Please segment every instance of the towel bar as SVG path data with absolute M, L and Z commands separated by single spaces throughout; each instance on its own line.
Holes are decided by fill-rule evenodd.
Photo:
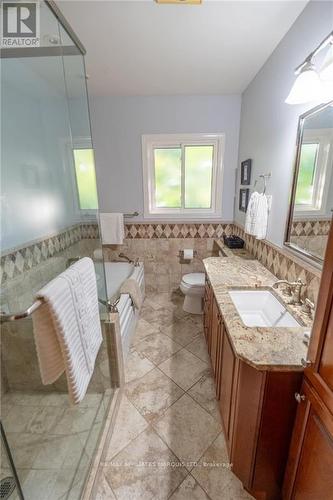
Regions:
M 125 213 L 124 216 L 126 218 L 130 218 L 138 216 L 140 214 L 136 211 L 132 213 Z
M 42 304 L 42 300 L 37 299 L 34 303 L 25 310 L 14 314 L 7 314 L 2 311 L 0 313 L 0 323 L 10 322 L 26 318 L 32 315 Z M 118 312 L 116 306 L 119 301 L 119 299 L 112 303 L 108 301 L 98 298 L 98 301 L 107 308 L 108 312 Z

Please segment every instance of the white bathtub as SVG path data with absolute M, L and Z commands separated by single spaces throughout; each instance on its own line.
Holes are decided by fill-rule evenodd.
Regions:
M 121 284 L 128 278 L 131 277 L 138 281 L 143 295 L 145 294 L 144 269 L 143 262 L 136 266 L 126 262 L 105 262 L 105 274 L 108 299 L 112 302 L 116 300 L 119 296 Z M 132 303 L 130 296 L 127 294 L 121 294 L 117 307 L 119 314 L 120 329 L 121 333 L 124 358 L 125 362 L 129 349 L 130 345 L 136 326 L 139 314 Z M 102 277 L 102 263 L 95 262 L 96 273 L 101 298 L 105 296 L 103 292 L 104 286 Z

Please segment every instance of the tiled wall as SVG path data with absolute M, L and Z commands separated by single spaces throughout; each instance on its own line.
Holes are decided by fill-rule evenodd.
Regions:
M 234 233 L 244 239 L 246 249 L 279 279 L 286 279 L 289 281 L 295 281 L 299 279 L 307 285 L 303 292 L 311 301 L 316 301 L 318 293 L 320 281 L 320 271 L 316 272 L 311 270 L 307 264 L 301 264 L 298 259 L 294 259 L 281 249 L 279 249 L 268 242 L 264 240 L 258 240 L 252 236 L 245 234 L 244 229 L 240 226 L 234 225 Z
M 327 219 L 317 220 L 306 219 L 302 220 L 294 220 L 291 227 L 291 236 L 296 236 L 298 237 L 303 236 L 315 236 L 322 235 L 324 236 L 329 234 L 330 227 L 331 223 L 331 219 Z

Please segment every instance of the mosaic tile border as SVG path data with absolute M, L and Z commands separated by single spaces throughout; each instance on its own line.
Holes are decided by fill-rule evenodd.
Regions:
M 304 220 L 297 220 L 293 221 L 291 228 L 291 236 L 317 236 L 322 235 L 326 236 L 329 232 L 331 223 L 331 219 L 313 220 L 306 219 Z
M 310 300 L 315 301 L 318 293 L 320 282 L 320 276 L 310 271 L 307 267 L 301 265 L 265 240 L 257 240 L 254 236 L 246 234 L 244 230 L 241 226 L 234 224 L 234 233 L 244 239 L 246 249 L 260 262 L 279 279 L 286 279 L 289 281 L 295 281 L 299 279 L 306 284 L 306 295 Z
M 2 255 L 0 261 L 0 280 L 2 284 L 8 280 L 13 278 L 20 274 L 28 271 L 42 262 L 56 255 L 80 240 L 85 239 L 97 239 L 99 233 L 97 224 L 78 224 L 64 230 L 55 235 L 36 241 L 28 246 L 19 248 Z
M 125 237 L 129 239 L 133 239 L 178 238 L 220 238 L 224 233 L 228 234 L 232 233 L 233 223 L 203 223 L 199 224 L 195 223 L 139 223 L 135 224 L 125 224 Z

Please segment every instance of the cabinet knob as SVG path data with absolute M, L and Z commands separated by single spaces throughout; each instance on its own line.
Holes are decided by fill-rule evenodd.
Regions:
M 302 358 L 301 361 L 302 366 L 305 368 L 306 368 L 310 367 L 312 363 L 311 361 L 304 358 Z
M 297 402 L 298 403 L 302 403 L 300 402 L 305 401 L 306 398 L 304 394 L 295 393 L 295 398 Z

